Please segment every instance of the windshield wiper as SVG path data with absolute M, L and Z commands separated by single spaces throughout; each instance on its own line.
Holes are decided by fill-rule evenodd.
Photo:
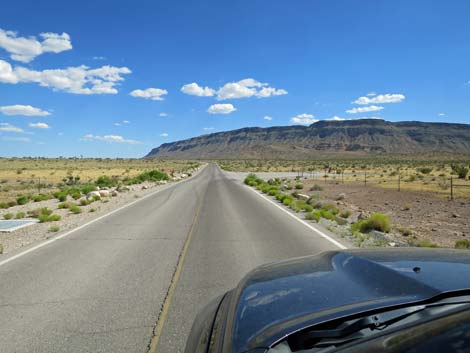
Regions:
M 407 307 L 383 312 L 355 319 L 345 321 L 333 328 L 316 329 L 306 330 L 299 334 L 291 341 L 294 346 L 305 349 L 314 348 L 313 352 L 325 352 L 320 348 L 336 347 L 374 334 L 391 326 L 396 327 L 394 324 L 403 324 L 428 318 L 455 310 L 470 309 L 470 296 L 465 296 L 461 297 L 455 297 L 432 303 Z

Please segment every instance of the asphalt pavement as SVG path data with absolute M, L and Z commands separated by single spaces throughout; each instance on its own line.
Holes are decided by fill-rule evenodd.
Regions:
M 211 163 L 194 177 L 169 187 L 57 240 L 6 263 L 0 265 L 0 352 L 48 353 L 59 352 L 182 352 L 194 316 L 208 301 L 234 286 L 249 271 L 260 264 L 337 248 L 334 244 L 272 204 Z

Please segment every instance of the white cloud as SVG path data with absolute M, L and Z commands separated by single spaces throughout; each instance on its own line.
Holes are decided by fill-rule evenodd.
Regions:
M 20 133 L 24 133 L 24 130 L 18 127 L 12 125 L 8 123 L 0 123 L 0 132 L 7 132 Z
M 207 97 L 214 96 L 215 92 L 215 90 L 206 86 L 206 87 L 199 86 L 197 83 L 193 82 L 194 83 L 187 84 L 183 86 L 182 85 L 181 92 L 182 92 L 186 94 L 191 95 L 203 97 Z
M 167 133 L 161 133 L 160 136 L 163 137 L 167 137 L 170 135 Z
M 29 126 L 33 128 L 46 129 L 50 128 L 50 127 L 47 123 L 39 122 L 37 123 L 29 123 Z
M 207 111 L 208 112 L 211 114 L 229 114 L 237 110 L 236 109 L 232 104 L 214 104 L 209 107 Z
M 129 74 L 132 72 L 126 67 L 103 66 L 95 69 L 91 69 L 86 66 L 70 67 L 63 69 L 50 69 L 39 71 L 33 70 L 23 67 L 17 67 L 13 68 L 7 61 L 0 60 L 0 82 L 16 84 L 17 83 L 36 83 L 44 87 L 48 87 L 58 91 L 63 91 L 76 94 L 114 94 L 119 93 L 115 87 L 120 81 L 124 80 L 122 74 Z
M 347 119 L 339 117 L 340 116 L 334 116 L 325 120 L 332 121 L 342 121 L 347 120 Z
M 164 112 L 162 112 L 158 115 L 161 117 L 168 117 L 168 113 Z
M 266 98 L 271 96 L 275 96 L 288 94 L 287 90 L 269 87 L 267 83 L 262 83 L 251 78 L 247 78 L 236 82 L 231 82 L 227 83 L 223 86 L 217 91 L 217 100 L 237 99 L 250 97 L 255 96 L 259 98 Z
M 368 119 L 377 120 L 383 120 L 383 118 L 382 117 L 372 116 L 370 117 L 361 117 L 354 119 L 357 120 L 370 120 Z
M 88 134 L 83 136 L 82 140 L 87 141 L 102 141 L 112 143 L 117 143 L 136 144 L 140 144 L 141 142 L 136 140 L 128 139 L 126 139 L 119 135 L 109 135 L 99 136 L 91 134 Z
M 148 89 L 140 90 L 142 89 L 133 90 L 130 94 L 131 96 L 141 98 L 148 99 L 156 101 L 161 101 L 165 98 L 161 97 L 165 95 L 169 92 L 167 90 L 158 88 L 146 88 Z
M 20 142 L 24 142 L 26 143 L 31 141 L 30 138 L 24 137 L 5 137 L 7 136 L 3 137 L 2 138 L 3 141 Z
M 7 51 L 10 55 L 11 59 L 22 62 L 27 63 L 31 61 L 36 57 L 47 52 L 60 53 L 60 52 L 72 49 L 72 45 L 70 40 L 70 36 L 66 33 L 61 34 L 48 32 L 39 34 L 43 41 L 38 41 L 35 36 L 27 37 L 18 37 L 17 33 L 13 31 L 6 31 L 0 28 L 0 47 Z
M 50 115 L 50 113 L 39 108 L 34 107 L 30 105 L 12 105 L 10 106 L 0 106 L 0 112 L 5 115 L 14 116 L 12 115 L 33 116 L 46 116 Z
M 355 104 L 365 105 L 370 104 L 378 104 L 393 103 L 397 103 L 402 101 L 406 98 L 405 95 L 401 94 L 381 94 L 375 96 L 371 98 L 364 96 L 360 97 L 353 102 Z
M 305 114 L 300 114 L 296 116 L 291 118 L 290 121 L 296 124 L 307 125 L 313 124 L 314 123 L 318 121 L 318 120 L 314 118 L 314 116 L 315 115 L 303 113 Z
M 371 106 L 361 107 L 357 107 L 347 110 L 346 109 L 346 113 L 352 114 L 370 112 L 383 110 L 385 108 L 381 106 L 369 105 Z
M 263 119 L 266 120 L 271 121 L 273 118 L 270 116 L 264 116 Z
M 444 113 L 439 113 L 438 116 L 441 117 L 446 116 L 446 114 Z
M 92 59 L 95 60 L 99 61 L 102 60 L 106 60 L 106 57 L 102 56 L 93 56 Z
M 210 131 L 214 130 L 214 127 L 204 127 L 203 130 L 206 131 Z
M 375 92 L 370 92 L 366 95 L 369 97 L 372 97 L 377 95 L 377 93 Z

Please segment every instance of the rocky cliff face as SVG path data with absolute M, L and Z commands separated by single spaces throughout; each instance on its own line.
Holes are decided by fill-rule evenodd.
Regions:
M 315 158 L 324 155 L 359 156 L 375 154 L 408 154 L 447 153 L 470 154 L 470 125 L 464 124 L 409 122 L 391 122 L 380 120 L 365 119 L 361 120 L 335 121 L 320 121 L 309 126 L 290 126 L 263 128 L 245 128 L 231 131 L 215 133 L 184 140 L 164 144 L 152 150 L 146 157 L 151 158 L 184 159 L 293 159 Z

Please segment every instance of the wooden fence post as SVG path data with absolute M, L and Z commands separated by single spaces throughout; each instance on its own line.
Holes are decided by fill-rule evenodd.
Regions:
M 398 189 L 399 193 L 401 189 L 400 181 L 401 183 L 401 176 L 399 173 L 398 178 Z
M 450 182 L 450 190 L 451 188 L 450 195 L 450 199 L 452 200 L 454 199 L 453 186 L 453 178 L 451 175 Z

